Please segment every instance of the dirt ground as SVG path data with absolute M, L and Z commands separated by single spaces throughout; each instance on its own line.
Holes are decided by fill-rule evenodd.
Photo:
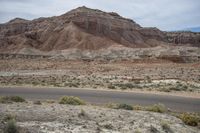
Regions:
M 121 90 L 146 90 L 151 91 L 172 92 L 179 91 L 199 93 L 200 89 L 200 70 L 199 63 L 175 63 L 167 61 L 161 60 L 133 60 L 125 61 L 127 60 L 115 61 L 89 61 L 83 60 L 79 61 L 75 60 L 58 60 L 36 59 L 10 59 L 6 60 L 0 60 L 0 85 L 26 85 L 43 86 L 66 87 L 89 88 L 101 89 L 103 88 Z
M 175 117 L 168 114 L 157 113 L 144 111 L 133 111 L 119 110 L 101 107 L 88 105 L 80 106 L 62 105 L 55 103 L 42 103 L 42 105 L 36 105 L 30 102 L 26 103 L 0 104 L 0 118 L 1 122 L 0 126 L 3 126 L 3 119 L 11 115 L 16 118 L 17 125 L 19 128 L 21 133 L 29 132 L 32 133 L 38 132 L 43 133 L 49 132 L 60 133 L 78 133 L 82 132 L 87 133 L 146 133 L 167 133 L 165 132 L 174 133 L 199 133 L 198 128 L 185 125 L 181 120 Z

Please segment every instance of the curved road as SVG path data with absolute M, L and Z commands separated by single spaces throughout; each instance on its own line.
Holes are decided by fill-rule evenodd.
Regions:
M 125 103 L 135 105 L 150 105 L 154 104 L 161 103 L 165 105 L 169 108 L 173 110 L 186 112 L 184 111 L 195 112 L 200 112 L 200 98 L 190 98 L 175 96 L 164 95 L 152 94 L 139 93 L 131 92 L 109 91 L 97 90 L 77 89 L 73 89 L 65 88 L 67 89 L 59 88 L 45 88 L 15 87 L 0 87 L 0 95 L 16 95 L 21 96 L 28 99 L 34 100 L 39 99 L 39 100 L 52 99 L 58 99 L 62 96 L 66 95 L 71 96 L 77 96 L 83 99 L 92 104 L 105 104 L 110 102 L 115 103 Z

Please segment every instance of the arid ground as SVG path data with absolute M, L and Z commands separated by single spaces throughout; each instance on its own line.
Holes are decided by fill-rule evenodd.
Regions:
M 65 87 L 87 88 L 100 89 L 127 90 L 129 91 L 133 90 L 146 91 L 154 91 L 174 93 L 175 92 L 188 92 L 188 94 L 194 93 L 195 94 L 199 94 L 200 90 L 200 63 L 174 63 L 169 61 L 161 60 L 136 60 L 128 61 L 124 60 L 120 61 L 95 61 L 59 60 L 37 59 L 10 59 L 6 60 L 0 60 L 0 85 L 19 86 L 27 85 L 36 86 L 42 86 Z

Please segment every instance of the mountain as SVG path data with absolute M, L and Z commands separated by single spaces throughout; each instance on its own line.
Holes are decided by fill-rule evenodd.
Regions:
M 165 32 L 160 30 L 156 28 L 144 28 L 132 20 L 125 18 L 114 12 L 105 12 L 95 9 L 91 9 L 83 6 L 70 11 L 60 16 L 56 16 L 47 18 L 39 18 L 31 21 L 19 18 L 14 19 L 6 23 L 0 25 L 0 53 L 20 53 L 26 49 L 25 51 L 37 51 L 49 53 L 68 53 L 74 51 L 81 53 L 87 51 L 105 51 L 109 49 L 113 50 L 131 50 L 139 48 L 147 48 L 173 46 L 191 46 L 200 47 L 200 33 L 186 32 Z

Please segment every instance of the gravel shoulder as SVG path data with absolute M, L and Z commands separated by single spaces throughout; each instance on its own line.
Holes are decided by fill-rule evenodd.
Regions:
M 144 111 L 131 111 L 111 109 L 97 106 L 92 106 L 88 105 L 80 106 L 62 105 L 55 103 L 49 104 L 51 103 L 44 103 L 41 105 L 36 105 L 30 102 L 26 103 L 4 104 L 0 104 L 0 117 L 2 121 L 3 116 L 10 114 L 15 115 L 16 117 L 17 124 L 20 128 L 21 132 L 29 132 L 33 133 L 38 132 L 43 133 L 47 132 L 62 133 L 80 133 L 84 132 L 93 133 L 97 132 L 108 133 L 131 133 L 138 132 L 151 133 L 154 131 L 161 133 L 167 132 L 163 128 L 163 123 L 167 123 L 167 124 L 174 133 L 199 133 L 199 130 L 197 128 L 188 126 L 184 124 L 181 120 L 173 116 L 166 114 L 156 113 Z

